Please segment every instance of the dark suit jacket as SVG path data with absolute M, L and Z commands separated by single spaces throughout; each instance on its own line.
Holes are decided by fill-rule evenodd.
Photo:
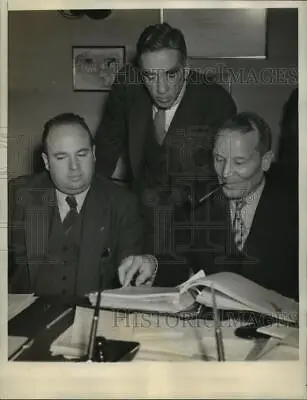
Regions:
M 139 71 L 131 65 L 127 65 L 119 72 L 105 105 L 102 120 L 95 137 L 96 144 L 97 170 L 108 176 L 114 171 L 119 156 L 123 155 L 130 171 L 132 180 L 138 177 L 143 166 L 144 148 L 144 142 L 152 116 L 152 101 L 141 79 Z M 179 172 L 183 174 L 189 173 L 193 176 L 202 173 L 208 174 L 207 168 L 208 160 L 211 156 L 212 136 L 220 125 L 231 116 L 236 113 L 236 106 L 229 93 L 222 86 L 207 81 L 204 76 L 192 70 L 189 75 L 185 93 L 168 130 L 167 141 L 171 153 L 172 165 L 170 173 L 177 177 Z M 183 157 L 183 146 L 192 156 Z
M 103 275 L 103 288 L 110 288 L 119 285 L 117 273 L 117 269 L 121 260 L 128 255 L 141 253 L 142 243 L 142 227 L 133 196 L 124 189 L 100 176 L 94 176 L 85 204 L 79 259 L 79 269 L 77 281 L 77 295 L 83 295 L 87 292 L 98 289 L 98 279 L 100 270 Z M 22 177 L 12 180 L 9 184 L 9 275 L 10 291 L 15 292 L 32 292 L 31 284 L 39 270 L 40 264 L 44 262 L 47 250 L 49 229 L 52 212 L 57 205 L 55 190 L 47 172 L 35 175 Z M 111 251 L 110 256 L 106 258 L 104 251 L 108 247 Z M 49 272 L 52 273 L 52 265 Z
M 186 243 L 177 241 L 177 253 L 184 255 L 186 259 L 186 263 L 195 271 L 202 269 L 208 274 L 225 271 L 235 272 L 269 289 L 275 290 L 284 295 L 298 299 L 298 199 L 296 193 L 277 184 L 268 177 L 256 210 L 250 232 L 244 245 L 242 255 L 235 251 L 228 200 L 220 193 L 203 203 L 195 215 L 193 235 L 186 236 Z M 179 265 L 172 266 L 167 268 L 161 268 L 157 277 L 156 284 L 169 280 L 171 275 L 176 282 L 187 278 L 185 269 Z

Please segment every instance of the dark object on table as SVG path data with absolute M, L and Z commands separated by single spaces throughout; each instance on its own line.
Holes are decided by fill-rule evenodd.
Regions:
M 237 328 L 235 331 L 235 335 L 240 338 L 245 339 L 251 340 L 256 339 L 265 338 L 263 339 L 269 338 L 269 335 L 264 334 L 256 331 L 260 327 L 256 324 L 251 324 L 249 325 Z M 262 325 L 265 326 L 267 325 Z
M 98 362 L 110 362 L 131 361 L 134 357 L 139 349 L 141 343 L 135 342 L 116 340 L 110 340 L 97 335 L 95 343 L 95 351 L 93 361 Z

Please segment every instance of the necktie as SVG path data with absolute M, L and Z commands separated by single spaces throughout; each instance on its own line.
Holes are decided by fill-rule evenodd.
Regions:
M 243 239 L 245 228 L 244 223 L 242 217 L 242 208 L 243 208 L 245 204 L 244 200 L 240 199 L 235 201 L 235 212 L 233 221 L 233 225 L 234 239 L 237 249 L 241 251 L 243 247 Z
M 160 109 L 162 108 L 158 109 L 155 115 L 154 119 L 155 135 L 158 143 L 161 145 L 164 139 L 166 134 L 165 127 L 166 118 L 165 109 Z
M 71 228 L 77 219 L 79 214 L 78 215 L 77 206 L 77 202 L 74 196 L 67 196 L 66 199 L 65 199 L 68 204 L 70 208 L 69 212 L 68 212 L 63 221 L 63 224 L 65 231 L 66 236 L 69 232 Z

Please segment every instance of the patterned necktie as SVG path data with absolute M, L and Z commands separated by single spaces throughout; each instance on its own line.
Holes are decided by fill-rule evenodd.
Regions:
M 245 204 L 244 200 L 240 199 L 235 201 L 235 213 L 234 215 L 232 227 L 233 227 L 234 239 L 237 249 L 241 251 L 243 247 L 243 238 L 245 230 L 245 228 L 244 223 L 242 217 L 242 208 L 243 208 Z
M 161 145 L 165 137 L 166 133 L 165 128 L 166 116 L 165 112 L 166 113 L 165 109 L 160 109 L 162 108 L 158 109 L 155 115 L 154 120 L 155 135 L 158 143 Z
M 68 212 L 63 221 L 63 225 L 65 230 L 65 234 L 67 235 L 72 227 L 76 221 L 79 215 L 77 209 L 77 202 L 74 196 L 67 196 L 66 199 L 65 199 L 68 204 L 70 208 L 69 212 Z

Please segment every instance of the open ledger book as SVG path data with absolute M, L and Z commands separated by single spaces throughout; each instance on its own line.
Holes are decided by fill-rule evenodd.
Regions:
M 265 288 L 237 274 L 229 272 L 224 272 L 213 274 L 208 276 L 201 270 L 187 281 L 176 287 L 171 288 L 159 287 L 134 287 L 130 286 L 117 289 L 106 290 L 101 293 L 101 307 L 108 309 L 131 310 L 154 312 L 160 313 L 179 314 L 183 312 L 190 312 L 196 309 L 201 304 L 212 308 L 212 299 L 211 288 L 213 284 L 216 296 L 217 308 L 225 310 L 252 311 L 292 323 L 298 323 L 299 305 L 293 299 L 287 298 L 271 290 Z M 89 299 L 92 305 L 96 304 L 97 292 L 89 294 Z

